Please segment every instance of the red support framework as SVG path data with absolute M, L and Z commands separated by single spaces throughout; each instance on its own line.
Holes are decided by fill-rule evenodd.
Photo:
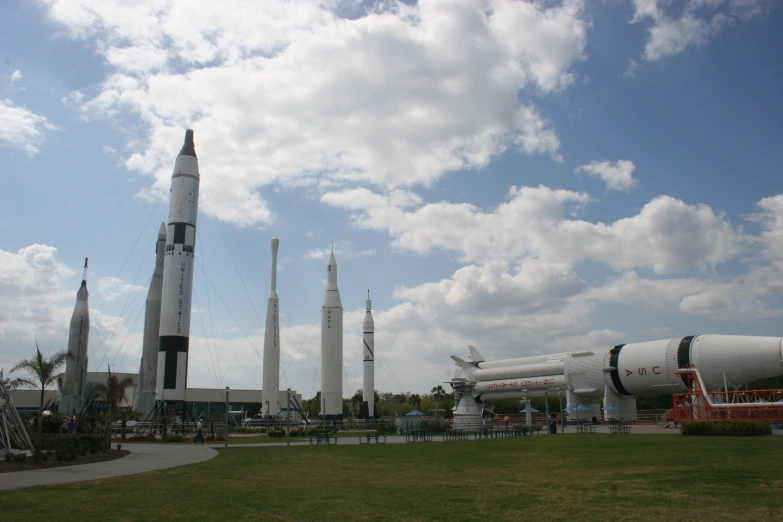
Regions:
M 728 421 L 745 420 L 768 421 L 783 421 L 783 390 L 753 390 L 722 392 L 709 392 L 695 367 L 688 365 L 674 373 L 686 377 L 689 392 L 684 394 L 673 394 L 674 404 L 672 412 L 672 419 L 677 422 L 698 421 Z

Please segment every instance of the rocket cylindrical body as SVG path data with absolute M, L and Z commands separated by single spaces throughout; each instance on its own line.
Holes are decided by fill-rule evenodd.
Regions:
M 322 414 L 326 419 L 335 420 L 343 419 L 342 383 L 343 363 L 343 311 L 337 283 L 337 266 L 333 251 L 327 269 L 327 284 L 321 316 L 321 406 Z
M 187 130 L 185 142 L 176 160 L 171 182 L 169 214 L 164 261 L 156 386 L 156 400 L 169 401 L 184 401 L 187 379 L 188 355 L 194 268 L 195 264 L 195 245 L 198 208 L 199 175 L 198 164 L 193 141 L 193 130 Z
M 481 369 L 473 371 L 471 375 L 473 379 L 482 381 L 487 380 L 512 379 L 517 378 L 543 376 L 564 373 L 564 362 L 555 362 L 553 363 L 537 363 L 525 365 L 484 369 L 482 364 Z
M 280 387 L 279 383 L 280 365 L 279 320 L 279 301 L 276 291 L 277 258 L 279 243 L 279 239 L 273 237 L 271 242 L 272 250 L 272 273 L 271 290 L 268 300 L 263 353 L 263 404 L 262 411 L 264 416 L 278 416 L 281 410 L 280 401 Z
M 88 362 L 88 357 L 87 353 L 90 325 L 88 298 L 89 294 L 86 285 L 86 280 L 83 280 L 77 294 L 77 299 L 70 323 L 68 351 L 72 356 L 66 362 L 66 367 L 63 394 L 60 402 L 59 411 L 66 414 L 79 413 L 83 404 L 84 396 L 86 389 L 86 377 Z
M 161 223 L 156 243 L 155 254 L 155 265 L 150 284 L 146 301 L 142 353 L 136 397 L 133 409 L 146 415 L 154 406 L 157 376 L 159 340 L 163 278 L 164 258 L 167 232 L 165 223 Z
M 366 303 L 366 312 L 363 324 L 363 398 L 367 405 L 367 414 L 368 418 L 374 418 L 375 415 L 374 404 L 375 393 L 374 388 L 374 322 L 371 311 L 371 301 L 368 296 Z

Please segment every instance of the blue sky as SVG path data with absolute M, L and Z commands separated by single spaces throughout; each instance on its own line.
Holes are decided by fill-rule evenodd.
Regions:
M 782 10 L 771 0 L 620 0 L 600 2 L 429 1 L 416 3 L 269 2 L 261 12 L 251 1 L 220 11 L 208 2 L 165 2 L 156 9 L 143 2 L 126 13 L 122 1 L 9 0 L 0 15 L 0 255 L 0 366 L 28 355 L 35 336 L 47 350 L 62 349 L 84 257 L 89 256 L 92 318 L 90 370 L 114 363 L 120 371 L 138 370 L 143 306 L 157 228 L 166 215 L 168 179 L 186 127 L 194 128 L 202 178 L 190 372 L 189 386 L 258 387 L 269 276 L 269 238 L 279 236 L 284 382 L 309 397 L 318 389 L 319 313 L 325 283 L 326 251 L 334 241 L 345 310 L 345 395 L 360 387 L 358 332 L 367 288 L 371 289 L 375 313 L 379 390 L 425 392 L 451 374 L 450 354 L 462 354 L 472 342 L 489 358 L 564 351 L 698 333 L 780 335 L 783 239 L 783 191 L 779 146 L 783 139 L 783 67 L 780 63 Z

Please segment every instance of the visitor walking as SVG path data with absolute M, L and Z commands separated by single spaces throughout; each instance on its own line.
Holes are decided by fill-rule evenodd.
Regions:
M 201 422 L 200 419 L 197 423 L 197 432 L 193 442 L 194 444 L 200 441 L 203 445 L 205 442 L 203 435 L 203 427 Z

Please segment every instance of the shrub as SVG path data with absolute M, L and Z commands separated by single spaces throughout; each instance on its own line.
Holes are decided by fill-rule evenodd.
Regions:
M 185 438 L 181 435 L 169 435 L 167 442 L 174 443 L 178 443 L 185 442 Z
M 68 453 L 75 455 L 80 452 L 83 453 L 100 451 L 103 446 L 103 436 L 99 434 L 42 434 L 42 450 L 50 450 L 59 454 Z
M 285 435 L 285 431 L 282 429 L 276 429 L 268 431 L 268 435 L 270 437 L 277 438 L 281 438 Z
M 205 438 L 206 441 L 214 442 L 217 441 L 224 441 L 225 439 L 224 435 L 220 434 L 216 434 L 218 435 L 206 435 Z
M 682 425 L 682 435 L 701 436 L 760 436 L 772 434 L 772 428 L 770 422 L 748 421 L 718 421 L 714 422 L 687 422 Z

